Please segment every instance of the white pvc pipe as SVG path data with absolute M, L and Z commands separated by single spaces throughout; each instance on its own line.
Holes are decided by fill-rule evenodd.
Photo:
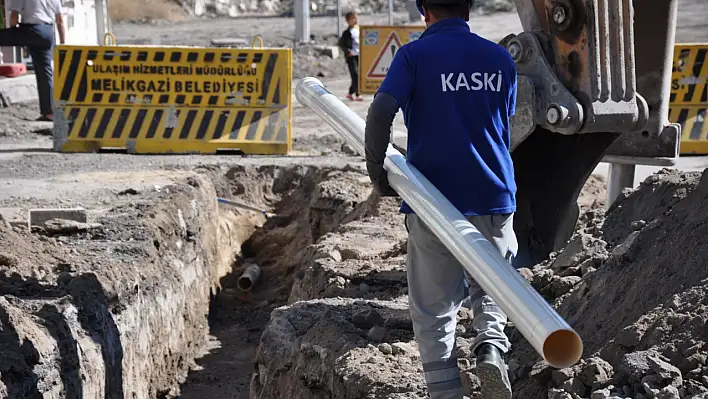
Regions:
M 408 163 L 401 153 L 389 145 L 384 165 L 390 185 L 411 207 L 430 229 L 451 252 L 465 269 L 496 302 L 523 335 L 551 366 L 561 368 L 570 367 L 579 361 L 584 347 L 579 336 L 514 268 L 503 258 L 495 247 L 414 167 Z M 364 156 L 364 141 L 365 121 L 326 89 L 318 79 L 308 77 L 299 82 L 295 90 L 297 101 L 312 109 L 336 130 L 360 155 Z

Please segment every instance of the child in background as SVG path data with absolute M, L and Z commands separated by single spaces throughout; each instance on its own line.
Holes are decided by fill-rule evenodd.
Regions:
M 359 93 L 358 84 L 359 45 L 359 30 L 357 14 L 352 11 L 345 13 L 345 19 L 349 27 L 343 33 L 339 40 L 339 47 L 343 50 L 351 79 L 351 83 L 347 97 L 350 100 L 363 101 Z

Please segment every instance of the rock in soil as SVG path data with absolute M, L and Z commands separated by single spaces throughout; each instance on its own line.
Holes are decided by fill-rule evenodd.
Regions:
M 535 283 L 555 304 L 560 312 L 583 338 L 587 360 L 568 370 L 553 371 L 552 378 L 526 377 L 529 370 L 545 366 L 516 331 L 511 333 L 517 345 L 511 357 L 521 363 L 522 373 L 514 379 L 514 398 L 543 397 L 549 388 L 579 395 L 583 389 L 575 384 L 576 375 L 593 397 L 687 397 L 704 394 L 708 389 L 704 376 L 708 375 L 708 270 L 705 266 L 708 250 L 704 237 L 708 235 L 708 172 L 686 173 L 665 169 L 647 178 L 637 189 L 615 203 L 607 213 L 604 222 L 598 223 L 597 211 L 591 210 L 596 228 L 589 231 L 582 225 L 565 250 L 533 269 Z M 560 279 L 547 271 L 571 269 L 580 266 L 581 276 L 571 281 Z
M 406 285 L 405 262 L 405 250 L 406 234 L 402 219 L 396 212 L 397 202 L 388 198 L 382 199 L 376 195 L 366 200 L 372 209 L 376 208 L 376 214 L 343 224 L 330 233 L 325 235 L 305 252 L 304 267 L 296 275 L 290 294 L 289 303 L 305 300 L 330 297 L 349 297 L 386 299 L 402 295 Z
M 508 360 L 515 398 L 610 398 L 671 397 L 677 390 L 682 397 L 706 393 L 708 325 L 708 269 L 703 266 L 708 250 L 701 237 L 708 236 L 708 213 L 702 205 L 708 201 L 708 175 L 664 171 L 650 178 L 606 214 L 596 207 L 583 212 L 576 233 L 566 248 L 543 263 L 523 273 L 578 331 L 585 343 L 585 359 L 569 369 L 551 371 L 513 327 L 509 332 L 514 348 Z M 277 310 L 262 338 L 251 393 L 254 398 L 277 398 L 288 393 L 304 398 L 392 397 L 394 391 L 406 397 L 426 391 L 418 371 L 417 352 L 405 306 L 405 234 L 391 217 L 395 208 L 386 208 L 371 218 L 343 224 L 311 247 L 303 273 L 296 277 L 288 307 Z M 461 317 L 457 341 L 459 361 L 463 369 L 474 374 L 474 359 L 469 350 L 471 342 L 466 319 Z M 476 398 L 475 383 L 463 373 L 467 394 Z M 392 324 L 385 314 L 396 311 L 402 319 Z M 311 354 L 290 348 L 320 348 Z M 405 341 L 395 337 L 402 331 L 408 332 Z M 377 238 L 366 241 L 367 231 Z M 396 279 L 382 278 L 395 272 Z M 649 201 L 654 207 L 641 206 Z
M 425 391 L 421 365 L 417 355 L 417 349 L 411 329 L 390 328 L 383 343 L 373 342 L 367 337 L 368 330 L 355 324 L 355 315 L 368 314 L 375 310 L 384 319 L 408 318 L 408 310 L 405 302 L 330 298 L 296 303 L 290 306 L 276 309 L 271 316 L 271 320 L 262 337 L 256 357 L 256 366 L 251 383 L 251 398 L 258 399 L 291 397 L 301 399 L 319 398 L 356 399 L 369 397 L 384 398 L 408 398 L 419 397 Z

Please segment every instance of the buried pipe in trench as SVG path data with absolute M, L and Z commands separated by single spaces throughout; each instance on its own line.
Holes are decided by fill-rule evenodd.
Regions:
M 220 203 L 236 207 L 243 209 L 249 210 L 263 214 L 267 218 L 275 216 L 275 215 L 267 210 L 259 208 L 249 205 L 233 200 L 225 199 L 226 198 L 217 197 L 217 201 Z
M 583 347 L 581 338 L 568 324 L 524 278 L 504 259 L 498 251 L 414 166 L 408 163 L 403 155 L 389 144 L 384 164 L 390 185 L 410 206 L 462 265 L 465 269 L 495 301 L 534 348 L 551 366 L 559 368 L 570 367 L 579 361 L 582 355 Z M 365 121 L 326 89 L 319 80 L 309 77 L 299 81 L 295 91 L 297 100 L 314 111 L 336 130 L 360 155 L 364 156 L 364 141 Z
M 255 264 L 250 264 L 239 278 L 237 282 L 237 285 L 240 290 L 244 292 L 250 292 L 253 287 L 259 278 L 261 274 L 261 270 L 259 266 Z

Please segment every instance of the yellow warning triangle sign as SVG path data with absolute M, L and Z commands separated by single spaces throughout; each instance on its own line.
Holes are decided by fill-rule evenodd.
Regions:
M 392 32 L 382 46 L 378 55 L 374 61 L 367 74 L 367 78 L 384 78 L 390 67 L 396 52 L 403 46 L 395 32 Z

